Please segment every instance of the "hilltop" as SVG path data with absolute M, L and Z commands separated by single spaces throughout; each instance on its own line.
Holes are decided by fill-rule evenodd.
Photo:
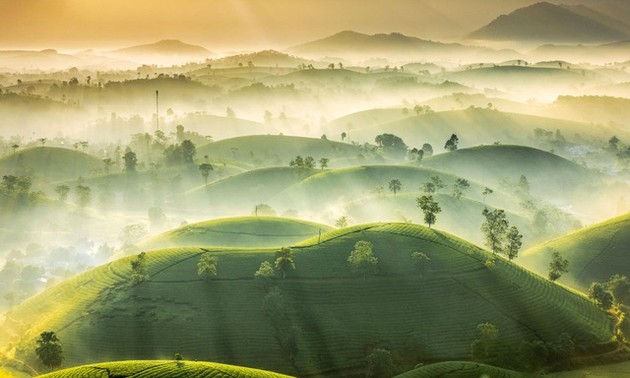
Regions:
M 450 361 L 448 362 L 436 363 L 420 367 L 397 376 L 394 378 L 480 378 L 484 377 L 493 378 L 533 378 L 534 375 L 498 368 L 490 365 L 465 361 Z
M 38 376 L 42 378 L 67 378 L 79 376 L 83 378 L 102 378 L 105 370 L 108 377 L 130 378 L 150 376 L 155 378 L 166 377 L 173 378 L 178 377 L 195 378 L 199 377 L 228 378 L 236 377 L 245 378 L 287 378 L 289 376 L 256 369 L 210 362 L 159 360 L 143 360 L 139 361 L 120 361 L 81 366 L 62 370 Z
M 143 249 L 159 249 L 175 247 L 196 246 L 231 247 L 257 247 L 261 248 L 278 247 L 294 244 L 305 239 L 315 236 L 322 232 L 330 231 L 332 228 L 326 225 L 296 219 L 264 216 L 249 216 L 217 219 L 190 224 L 168 231 L 144 241 L 137 246 Z
M 75 179 L 81 176 L 87 176 L 103 169 L 103 164 L 101 160 L 95 157 L 80 151 L 67 148 L 51 147 L 29 147 L 11 154 L 0 159 L 0 170 L 5 174 L 21 175 L 23 174 L 32 175 L 34 179 L 43 179 L 49 181 L 57 181 L 71 179 Z
M 616 41 L 629 37 L 624 31 L 618 30 L 602 17 L 597 17 L 593 11 L 585 11 L 586 6 L 577 10 L 545 2 L 540 2 L 535 4 L 518 9 L 507 15 L 501 15 L 487 25 L 471 33 L 467 37 L 475 39 L 555 42 L 589 43 L 607 41 Z
M 569 272 L 561 277 L 559 281 L 573 286 L 585 291 L 593 281 L 607 281 L 612 275 L 617 274 L 625 275 L 630 277 L 630 270 L 627 263 L 627 247 L 630 243 L 630 213 L 585 228 L 533 247 L 522 253 L 519 263 L 529 269 L 542 275 L 546 275 L 552 251 L 557 251 L 565 258 L 569 260 Z
M 172 56 L 177 56 L 205 58 L 211 57 L 214 54 L 202 46 L 188 44 L 178 40 L 162 40 L 154 43 L 133 46 L 120 49 L 113 51 L 117 54 L 143 56 L 143 55 Z
M 262 261 L 273 261 L 274 249 L 216 249 L 185 248 L 154 251 L 146 253 L 146 266 L 149 280 L 133 285 L 130 281 L 132 256 L 99 267 L 69 279 L 20 304 L 6 315 L 0 336 L 3 346 L 18 341 L 16 358 L 33 362 L 32 348 L 26 347 L 43 330 L 55 330 L 63 344 L 66 367 L 108 359 L 149 359 L 179 352 L 188 358 L 255 367 L 293 375 L 360 376 L 365 366 L 365 357 L 373 347 L 386 347 L 396 356 L 400 371 L 407 371 L 420 362 L 470 359 L 470 343 L 477 338 L 477 324 L 492 322 L 500 331 L 499 353 L 508 353 L 525 341 L 555 342 L 562 333 L 567 333 L 583 354 L 590 355 L 613 350 L 613 320 L 587 299 L 499 258 L 490 270 L 485 264 L 492 255 L 467 242 L 445 233 L 417 225 L 379 223 L 332 231 L 294 246 L 295 270 L 288 272 L 286 279 L 272 279 L 266 290 L 253 278 Z M 378 274 L 364 277 L 353 275 L 346 260 L 357 241 L 370 241 L 378 261 Z M 207 253 L 217 258 L 217 276 L 206 282 L 197 276 L 197 264 L 201 255 Z M 431 259 L 421 277 L 409 262 L 414 251 L 423 251 Z

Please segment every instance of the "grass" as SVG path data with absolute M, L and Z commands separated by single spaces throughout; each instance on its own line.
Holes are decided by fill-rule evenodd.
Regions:
M 463 240 L 443 232 L 416 225 L 397 223 L 377 223 L 333 231 L 301 243 L 293 248 L 296 268 L 285 278 L 271 281 L 281 290 L 284 306 L 284 326 L 296 332 L 297 355 L 292 361 L 277 341 L 278 332 L 266 314 L 263 304 L 265 292 L 252 276 L 263 261 L 273 261 L 275 249 L 178 248 L 148 252 L 147 269 L 151 280 L 135 285 L 130 284 L 130 258 L 124 258 L 69 279 L 24 302 L 9 313 L 0 328 L 0 342 L 17 346 L 16 358 L 33 361 L 33 341 L 43 330 L 53 330 L 58 334 L 64 348 L 66 367 L 108 360 L 169 358 L 178 351 L 189 359 L 217 361 L 303 376 L 311 374 L 322 376 L 358 376 L 365 366 L 365 357 L 373 347 L 385 347 L 398 357 L 401 369 L 408 370 L 420 362 L 468 359 L 478 324 L 488 322 L 496 324 L 506 345 L 517 345 L 526 340 L 554 341 L 562 332 L 569 333 L 578 345 L 609 344 L 612 338 L 612 320 L 588 300 L 502 259 L 491 270 L 485 267 L 488 253 Z M 353 274 L 345 261 L 358 240 L 372 241 L 380 273 L 364 279 Z M 218 276 L 206 283 L 196 275 L 196 265 L 202 253 L 209 253 L 218 258 Z M 421 277 L 412 269 L 410 257 L 414 251 L 422 251 L 432 259 L 426 273 Z
M 546 275 L 553 250 L 557 251 L 565 258 L 569 260 L 569 272 L 560 277 L 559 282 L 573 286 L 585 291 L 593 281 L 607 281 L 612 274 L 619 274 L 630 276 L 630 268 L 627 263 L 627 247 L 630 243 L 630 213 L 585 228 L 569 234 L 533 247 L 523 253 L 519 263 L 528 268 L 542 275 Z
M 482 377 L 503 378 L 518 378 L 533 377 L 533 375 L 525 374 L 519 372 L 503 369 L 488 365 L 478 363 L 463 361 L 448 362 L 436 363 L 421 367 L 415 369 L 399 375 L 395 378 L 434 378 L 438 377 L 443 378 L 478 378 Z
M 210 362 L 159 360 L 146 360 L 144 361 L 123 361 L 111 362 L 89 365 L 66 369 L 38 376 L 42 378 L 107 378 L 111 377 L 126 378 L 204 378 L 208 377 L 217 378 L 280 378 L 288 376 L 267 371 L 243 367 Z
M 293 244 L 316 235 L 320 232 L 331 231 L 331 227 L 321 224 L 296 219 L 264 216 L 247 216 L 245 217 L 238 217 L 218 219 L 186 225 L 153 237 L 141 243 L 139 248 L 152 249 L 191 246 L 256 247 L 279 247 Z

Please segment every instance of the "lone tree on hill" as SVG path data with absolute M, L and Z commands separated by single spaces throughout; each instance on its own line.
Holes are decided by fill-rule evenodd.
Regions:
M 627 276 L 615 274 L 606 282 L 606 286 L 612 295 L 615 303 L 620 304 L 626 305 L 630 304 L 630 281 Z
M 444 148 L 448 151 L 454 151 L 458 149 L 458 144 L 459 140 L 456 134 L 452 134 L 450 138 L 446 141 Z
M 281 249 L 275 252 L 275 266 L 276 270 L 282 271 L 282 279 L 286 278 L 286 273 L 292 270 L 295 270 L 295 264 L 293 254 L 290 248 L 286 247 L 282 247 Z
M 507 222 L 505 211 L 501 209 L 496 209 L 491 211 L 486 208 L 483 209 L 482 214 L 486 219 L 481 226 L 481 230 L 484 234 L 485 241 L 484 242 L 487 247 L 495 254 L 503 253 L 504 249 L 504 245 L 509 225 L 508 220 Z
M 267 261 L 263 261 L 260 265 L 259 269 L 254 273 L 254 278 L 258 281 L 262 283 L 263 287 L 266 287 L 271 280 L 275 277 L 275 272 L 272 264 Z
M 330 162 L 329 158 L 320 158 L 319 163 L 321 170 L 323 170 L 327 168 L 328 166 L 329 160 Z
M 562 274 L 568 272 L 568 267 L 569 261 L 563 258 L 558 251 L 553 251 L 552 255 L 552 259 L 549 265 L 549 271 L 548 276 L 551 281 L 554 281 L 560 278 Z
M 207 163 L 203 163 L 199 165 L 199 169 L 206 185 L 207 187 L 209 174 L 214 168 L 211 164 Z
M 69 192 L 70 192 L 70 188 L 68 185 L 62 184 L 55 187 L 55 191 L 58 195 L 59 201 L 64 202 L 67 200 Z
M 344 228 L 348 227 L 348 217 L 346 216 L 342 216 L 336 220 L 335 226 L 338 228 Z
M 522 239 L 523 235 L 521 234 L 516 226 L 512 226 L 507 233 L 506 238 L 507 244 L 505 250 L 506 255 L 510 261 L 517 257 L 520 249 L 522 245 Z
M 376 273 L 377 269 L 378 259 L 373 253 L 373 246 L 371 242 L 365 241 L 358 241 L 347 259 L 353 272 L 363 275 L 364 281 L 368 273 Z
M 424 222 L 431 228 L 431 224 L 435 224 L 436 220 L 436 214 L 442 211 L 439 205 L 433 198 L 433 196 L 425 196 L 427 195 L 417 198 L 417 206 L 423 211 L 424 215 Z
M 61 366 L 63 359 L 63 350 L 60 341 L 54 332 L 48 331 L 40 334 L 39 338 L 36 340 L 37 346 L 35 353 L 43 364 L 45 366 L 51 369 Z
M 482 323 L 477 326 L 478 338 L 471 345 L 473 359 L 478 361 L 483 360 L 493 355 L 499 334 L 498 328 L 493 323 Z
M 399 179 L 392 179 L 389 183 L 389 190 L 394 193 L 395 196 L 401 189 L 402 187 L 402 185 Z
M 421 277 L 424 274 L 431 260 L 426 254 L 422 252 L 416 251 L 411 254 L 411 259 L 412 265 Z
M 197 270 L 198 276 L 204 279 L 204 280 L 208 280 L 217 275 L 217 265 L 218 259 L 208 253 L 203 253 L 197 265 Z
M 141 282 L 149 280 L 149 276 L 146 269 L 146 252 L 142 252 L 130 261 L 132 271 L 131 275 L 132 283 L 137 284 Z
M 91 201 L 91 189 L 89 186 L 83 185 L 78 185 L 75 187 L 77 199 L 77 205 L 82 209 L 86 207 Z

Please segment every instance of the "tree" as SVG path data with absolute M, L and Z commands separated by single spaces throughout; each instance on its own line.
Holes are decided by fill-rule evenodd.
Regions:
M 444 148 L 445 149 L 448 151 L 454 151 L 458 149 L 458 144 L 459 140 L 456 134 L 452 134 L 450 138 L 446 141 Z
M 431 260 L 426 254 L 422 252 L 416 251 L 411 254 L 411 259 L 412 265 L 416 270 L 419 274 L 421 276 L 423 275 L 427 268 L 427 267 Z
M 262 282 L 263 286 L 267 285 L 269 281 L 275 277 L 275 272 L 272 264 L 267 261 L 263 261 L 260 266 L 258 270 L 254 274 L 254 278 L 260 282 Z
M 464 190 L 469 189 L 470 185 L 469 181 L 465 179 L 456 179 L 456 181 L 453 186 L 453 197 L 458 200 L 461 199 Z
M 199 165 L 199 169 L 206 185 L 207 187 L 209 174 L 214 168 L 212 165 L 212 164 L 207 163 L 203 163 Z
M 620 304 L 626 305 L 630 304 L 630 282 L 627 276 L 615 274 L 606 282 L 606 286 L 612 295 L 615 303 Z
M 55 187 L 55 191 L 58 195 L 59 201 L 64 202 L 67 200 L 68 195 L 70 191 L 70 187 L 68 185 L 62 184 Z
M 134 224 L 129 224 L 124 227 L 119 235 L 119 239 L 125 247 L 133 245 L 139 241 L 147 235 L 148 235 L 147 227 L 141 223 Z
M 383 151 L 398 155 L 404 156 L 407 151 L 407 147 L 401 138 L 395 135 L 391 134 L 384 133 L 376 136 L 375 141 L 377 144 Z
M 286 273 L 290 271 L 295 269 L 295 264 L 293 254 L 290 248 L 286 247 L 282 247 L 281 249 L 275 252 L 275 266 L 276 270 L 279 270 L 282 274 L 282 278 L 285 279 L 286 277 Z
M 431 194 L 435 193 L 436 191 L 435 184 L 431 182 L 427 182 L 426 184 L 425 182 L 421 188 L 421 189 L 424 193 Z
M 424 222 L 431 228 L 431 224 L 435 224 L 436 220 L 436 214 L 442 211 L 438 204 L 433 198 L 431 195 L 427 196 L 425 195 L 417 198 L 417 206 L 423 211 L 424 215 Z
M 499 334 L 499 331 L 495 324 L 489 323 L 482 323 L 477 326 L 478 338 L 471 344 L 473 359 L 478 360 L 482 360 L 492 355 L 494 351 L 493 350 L 496 345 Z
M 338 228 L 344 228 L 348 227 L 348 220 L 347 216 L 340 216 L 336 221 L 335 226 Z
M 505 211 L 501 209 L 496 209 L 491 211 L 486 208 L 483 209 L 482 214 L 486 219 L 482 225 L 480 230 L 484 233 L 485 245 L 495 254 L 504 253 L 504 243 L 506 238 L 509 225 L 508 220 L 507 222 Z
M 529 194 L 530 186 L 528 181 L 525 175 L 521 175 L 519 179 L 519 181 L 517 185 L 517 188 L 522 195 L 526 195 Z
M 127 148 L 127 150 L 123 156 L 124 164 L 124 168 L 126 172 L 131 173 L 136 172 L 137 164 L 137 160 L 136 153 L 131 150 L 132 149 Z
M 617 152 L 619 149 L 619 144 L 620 140 L 618 137 L 614 136 L 610 138 L 608 142 L 609 146 L 609 150 L 610 150 L 613 152 Z
M 197 265 L 197 275 L 205 280 L 208 280 L 213 277 L 217 276 L 217 263 L 218 259 L 208 253 L 201 254 L 201 256 Z
M 522 245 L 522 239 L 523 235 L 519 233 L 517 226 L 512 226 L 507 233 L 506 237 L 507 241 L 507 246 L 506 244 L 505 252 L 507 256 L 510 261 L 517 257 L 519 251 Z
M 342 142 L 344 141 L 347 136 L 346 132 L 342 132 L 341 134 L 341 138 Z
M 323 170 L 327 168 L 328 167 L 329 159 L 327 158 L 320 158 L 319 163 L 321 170 Z
M 431 145 L 432 144 L 424 143 L 421 150 L 424 152 L 424 156 L 425 156 L 429 157 L 433 155 L 433 149 Z
M 371 242 L 365 241 L 357 241 L 347 260 L 353 272 L 363 275 L 364 281 L 368 273 L 376 273 L 377 271 L 378 258 L 373 253 L 373 246 Z
M 194 157 L 196 153 L 196 148 L 194 144 L 188 139 L 187 139 L 183 141 L 182 142 L 180 146 L 183 159 L 184 162 L 187 163 L 192 164 L 193 162 Z
M 438 175 L 430 177 L 431 181 L 433 184 L 436 192 L 446 187 L 446 186 L 443 181 Z
M 132 270 L 131 275 L 131 279 L 133 284 L 137 284 L 144 281 L 148 281 L 149 277 L 146 267 L 146 252 L 142 252 L 129 262 Z
M 590 286 L 588 290 L 588 296 L 600 307 L 605 310 L 610 309 L 613 304 L 613 297 L 604 284 L 597 282 L 593 282 Z
M 77 199 L 77 205 L 82 209 L 86 207 L 91 201 L 91 189 L 89 186 L 83 185 L 77 185 L 75 188 Z
M 493 190 L 491 188 L 487 187 L 485 187 L 482 193 L 482 194 L 484 197 L 488 195 L 493 193 Z
M 395 376 L 395 366 L 390 351 L 381 348 L 377 348 L 370 353 L 366 358 L 367 365 L 366 378 L 389 378 Z
M 568 267 L 569 261 L 563 258 L 558 251 L 553 251 L 552 255 L 552 259 L 549 265 L 549 271 L 548 276 L 551 281 L 554 281 L 560 278 L 562 274 L 568 272 Z
M 264 216 L 276 216 L 277 214 L 275 210 L 270 206 L 267 204 L 257 204 L 252 214 L 252 215 L 259 216 L 259 215 Z
M 402 187 L 402 185 L 399 179 L 392 179 L 389 183 L 389 190 L 394 193 L 395 196 L 401 189 Z
M 47 331 L 41 333 L 39 337 L 36 341 L 37 345 L 35 352 L 42 363 L 47 367 L 51 369 L 61 366 L 63 359 L 64 359 L 62 347 L 59 339 L 53 331 Z

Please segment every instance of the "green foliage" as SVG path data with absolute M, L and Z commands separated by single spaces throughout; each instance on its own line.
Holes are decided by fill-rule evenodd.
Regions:
M 132 246 L 138 242 L 148 234 L 147 227 L 141 223 L 126 225 L 121 232 L 119 236 L 119 239 L 122 243 L 124 247 Z
M 364 279 L 368 273 L 372 274 L 377 272 L 378 258 L 373 253 L 373 246 L 371 242 L 361 240 L 355 243 L 354 249 L 351 252 L 347 260 L 353 272 L 363 275 Z
M 208 178 L 211 171 L 215 169 L 214 168 L 212 164 L 207 163 L 203 163 L 199 165 L 199 169 L 204 180 L 206 187 L 208 183 Z
M 60 366 L 64 358 L 62 347 L 60 341 L 54 332 L 50 331 L 47 331 L 40 334 L 39 338 L 36 340 L 37 346 L 35 352 L 43 365 L 49 368 L 55 368 Z
M 610 309 L 613 304 L 613 295 L 609 292 L 604 284 L 597 282 L 593 282 L 588 290 L 588 296 L 600 307 L 605 310 Z
M 407 151 L 407 147 L 401 138 L 395 135 L 386 133 L 375 136 L 375 140 L 376 144 L 386 153 L 390 153 L 397 156 L 404 156 Z
M 367 365 L 366 378 L 390 378 L 394 376 L 395 372 L 395 365 L 392 358 L 391 352 L 389 350 L 378 348 L 372 351 L 366 358 Z
M 329 158 L 322 157 L 324 158 L 320 158 L 319 161 L 320 169 L 324 170 L 325 169 L 328 167 L 328 164 L 330 160 Z
M 127 149 L 127 150 L 123 156 L 124 164 L 124 170 L 128 173 L 132 173 L 136 172 L 138 163 L 136 153 L 129 149 Z
M 341 216 L 341 217 L 337 219 L 335 223 L 335 227 L 340 228 L 344 228 L 348 227 L 348 217 L 346 216 Z
M 83 185 L 77 185 L 75 188 L 77 205 L 81 208 L 86 208 L 84 207 L 88 206 L 91 201 L 92 197 L 91 196 L 91 189 L 89 186 Z
M 416 199 L 418 207 L 423 211 L 424 215 L 424 221 L 430 228 L 432 224 L 435 224 L 436 220 L 436 214 L 442 211 L 439 205 L 433 198 L 433 196 L 425 196 L 420 197 Z
M 554 250 L 552 254 L 552 259 L 549 265 L 549 271 L 548 276 L 551 281 L 554 281 L 560 278 L 563 273 L 567 273 L 568 269 L 569 261 L 561 256 L 559 252 Z
M 61 185 L 57 185 L 55 188 L 55 192 L 57 193 L 59 201 L 64 202 L 67 200 L 69 192 L 70 192 L 70 188 L 68 185 L 62 184 Z
M 469 189 L 470 185 L 469 181 L 465 179 L 457 178 L 453 186 L 453 197 L 458 200 L 461 199 L 464 190 Z
M 518 253 L 522 245 L 522 239 L 523 235 L 521 234 L 516 226 L 511 226 L 506 236 L 506 241 L 507 243 L 505 249 L 505 253 L 510 261 L 518 256 Z
M 146 265 L 146 252 L 142 252 L 129 262 L 132 270 L 131 275 L 131 280 L 134 285 L 148 280 L 149 278 Z
M 275 271 L 273 265 L 267 261 L 262 261 L 259 268 L 254 274 L 254 278 L 260 282 L 265 288 L 271 280 L 275 277 Z
M 399 179 L 391 179 L 388 185 L 390 191 L 394 193 L 395 196 L 401 189 L 402 187 L 402 185 Z
M 201 256 L 197 265 L 197 275 L 205 280 L 208 280 L 217 275 L 217 266 L 218 258 L 213 256 L 209 253 L 205 253 L 201 255 Z
M 477 326 L 478 337 L 471 345 L 473 360 L 483 360 L 493 356 L 496 354 L 496 348 L 499 335 L 499 331 L 495 324 L 489 323 L 482 323 Z
M 509 225 L 508 220 L 507 222 L 505 211 L 501 209 L 496 209 L 491 211 L 486 208 L 485 207 L 481 214 L 485 217 L 485 221 L 482 223 L 481 230 L 484 234 L 485 244 L 494 254 L 499 254 L 504 252 L 504 245 Z
M 290 248 L 286 247 L 282 247 L 280 250 L 276 251 L 274 256 L 275 258 L 275 269 L 280 271 L 282 274 L 282 279 L 286 278 L 286 274 L 290 271 L 295 269 L 295 264 L 293 254 Z
M 610 292 L 613 298 L 615 303 L 620 304 L 626 305 L 630 305 L 630 280 L 624 275 L 614 274 L 616 275 L 612 275 L 606 283 L 607 288 Z
M 253 212 L 252 215 L 259 216 L 276 216 L 277 214 L 275 210 L 270 206 L 267 204 L 262 203 L 264 204 L 256 204 Z
M 459 139 L 456 134 L 452 134 L 450 138 L 446 141 L 444 148 L 445 149 L 448 151 L 454 151 L 458 149 L 458 145 Z

